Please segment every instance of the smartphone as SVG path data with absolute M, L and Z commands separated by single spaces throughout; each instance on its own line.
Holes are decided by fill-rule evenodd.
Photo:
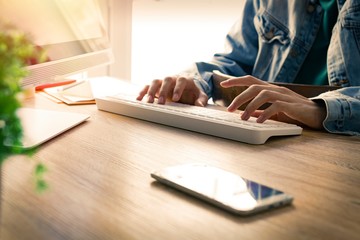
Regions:
M 188 164 L 170 167 L 165 168 L 159 171 L 152 172 L 151 176 L 158 181 L 162 183 L 175 188 L 186 193 L 201 199 L 230 212 L 239 215 L 249 215 L 274 208 L 291 204 L 293 200 L 292 196 L 281 191 L 258 183 L 242 177 L 222 169 L 204 164 Z

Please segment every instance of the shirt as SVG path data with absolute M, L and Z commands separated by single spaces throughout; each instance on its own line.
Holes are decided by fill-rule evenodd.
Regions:
M 323 11 L 322 16 L 322 20 L 315 40 L 302 66 L 293 83 L 305 84 L 316 85 L 328 85 L 327 64 L 327 50 L 330 42 L 331 36 L 331 32 L 336 22 L 338 13 L 337 3 L 336 0 L 319 0 L 319 3 Z

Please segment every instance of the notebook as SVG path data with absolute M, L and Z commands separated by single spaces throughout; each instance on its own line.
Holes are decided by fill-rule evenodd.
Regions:
M 26 149 L 35 147 L 49 140 L 74 127 L 87 120 L 90 116 L 86 114 L 75 113 L 46 110 L 42 109 L 26 108 L 19 108 L 18 115 L 21 121 L 23 129 L 23 139 L 21 147 Z

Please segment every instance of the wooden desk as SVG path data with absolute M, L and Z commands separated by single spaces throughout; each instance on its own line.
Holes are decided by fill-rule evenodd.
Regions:
M 92 116 L 87 122 L 42 145 L 32 158 L 17 156 L 7 160 L 3 166 L 2 217 L 1 233 L 4 240 L 41 239 L 167 239 L 252 239 L 357 239 L 360 235 L 360 142 L 358 137 L 341 136 L 307 130 L 301 136 L 271 139 L 265 145 L 255 146 L 186 131 L 98 111 L 94 105 L 68 107 L 39 98 L 26 105 L 46 108 L 88 113 Z M 172 165 L 193 162 L 201 162 L 224 168 L 256 181 L 276 187 L 293 195 L 295 200 L 292 206 L 248 217 L 237 217 L 205 203 L 154 182 L 150 176 L 152 170 Z M 49 169 L 46 178 L 51 187 L 45 194 L 39 195 L 34 192 L 31 172 L 36 161 L 43 161 Z

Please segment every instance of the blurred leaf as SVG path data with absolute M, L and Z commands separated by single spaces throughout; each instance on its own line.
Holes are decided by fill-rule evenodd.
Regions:
M 35 150 L 25 150 L 19 147 L 14 147 L 14 145 L 21 145 L 23 135 L 21 123 L 17 115 L 17 109 L 22 106 L 19 100 L 19 94 L 21 91 L 21 81 L 28 73 L 26 67 L 30 61 L 42 62 L 46 60 L 46 53 L 34 45 L 30 37 L 17 29 L 12 25 L 0 22 L 0 165 L 10 156 L 16 154 L 25 154 L 29 156 L 33 154 Z M 35 170 L 35 174 L 37 187 L 38 190 L 43 190 L 47 188 L 46 182 L 44 181 L 43 176 L 47 169 L 42 164 L 38 164 Z

